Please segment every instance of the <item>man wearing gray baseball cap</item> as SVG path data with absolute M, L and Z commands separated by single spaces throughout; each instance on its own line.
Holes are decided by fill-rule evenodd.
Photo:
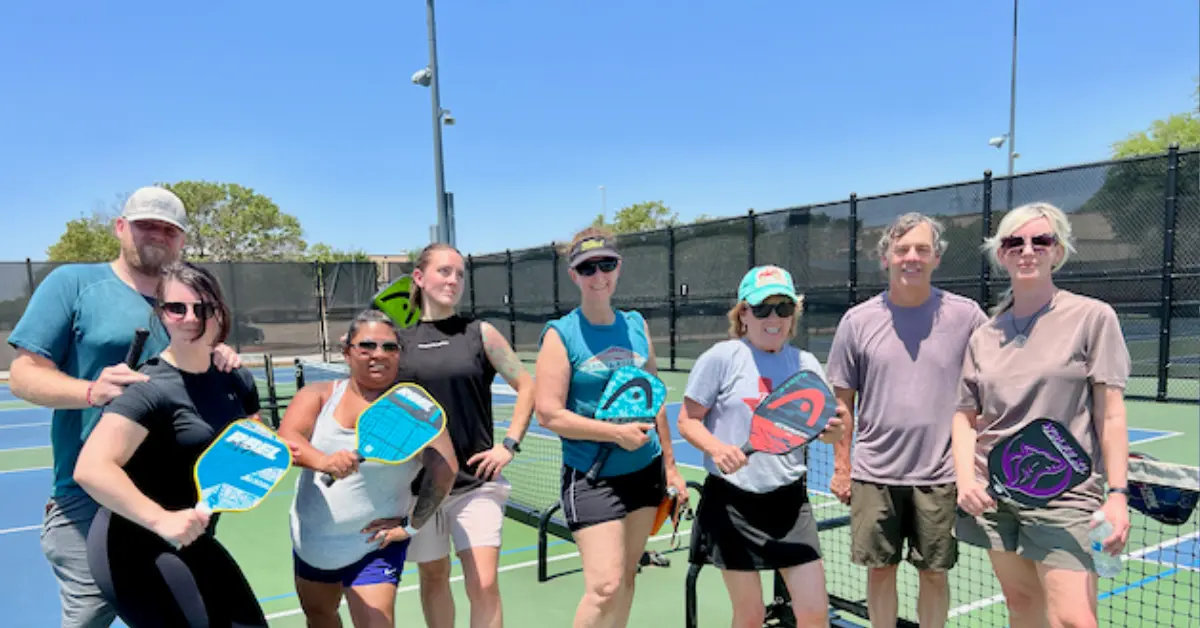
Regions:
M 117 614 L 101 594 L 88 566 L 86 538 L 98 506 L 73 479 L 75 462 L 103 407 L 131 384 L 149 378 L 123 364 L 137 327 L 151 330 L 140 361 L 159 353 L 170 343 L 165 331 L 153 316 L 154 295 L 162 267 L 181 257 L 188 217 L 183 203 L 175 194 L 161 187 L 142 187 L 130 196 L 113 227 L 121 249 L 116 260 L 106 263 L 75 263 L 57 267 L 39 284 L 7 342 L 19 353 L 10 366 L 10 388 L 14 395 L 34 404 L 54 409 L 51 427 L 53 459 L 53 490 L 45 508 L 41 546 L 59 582 L 63 628 L 92 628 L 111 625 Z M 224 372 L 240 366 L 240 357 L 225 344 L 215 350 L 213 363 Z

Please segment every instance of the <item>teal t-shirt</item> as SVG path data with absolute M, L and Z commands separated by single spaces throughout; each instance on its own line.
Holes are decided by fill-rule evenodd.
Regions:
M 164 350 L 168 343 L 165 331 L 153 316 L 153 298 L 144 296 L 119 279 L 108 263 L 93 264 L 69 264 L 54 269 L 37 287 L 24 313 L 8 339 L 9 345 L 44 357 L 54 362 L 63 373 L 80 379 L 95 380 L 104 368 L 124 362 L 136 330 L 140 327 L 152 330 L 141 355 L 142 362 Z M 86 494 L 73 479 L 75 463 L 86 438 L 101 415 L 102 408 L 55 409 L 51 424 L 51 442 L 53 454 L 54 497 Z
M 650 356 L 649 340 L 646 336 L 644 320 L 640 313 L 633 311 L 617 311 L 614 323 L 610 325 L 596 325 L 589 322 L 578 307 L 561 318 L 548 322 L 541 336 L 551 328 L 558 333 L 566 349 L 572 369 L 566 404 L 568 410 L 585 417 L 593 417 L 600 397 L 613 371 L 625 365 L 644 367 Z M 614 443 L 603 443 L 613 450 L 599 475 L 605 477 L 624 475 L 644 468 L 660 455 L 662 450 L 656 429 L 648 432 L 649 441 L 636 451 L 627 451 Z M 601 443 L 562 437 L 562 456 L 564 465 L 583 472 L 589 471 L 601 448 Z

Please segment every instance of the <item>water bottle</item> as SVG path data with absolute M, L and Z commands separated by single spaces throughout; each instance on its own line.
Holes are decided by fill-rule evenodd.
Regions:
M 1092 519 L 1096 524 L 1089 532 L 1092 548 L 1092 554 L 1096 570 L 1100 577 L 1112 578 L 1119 574 L 1122 569 L 1122 557 L 1109 554 L 1103 548 L 1103 541 L 1113 533 L 1113 526 L 1107 522 L 1105 515 L 1101 509 L 1093 514 Z

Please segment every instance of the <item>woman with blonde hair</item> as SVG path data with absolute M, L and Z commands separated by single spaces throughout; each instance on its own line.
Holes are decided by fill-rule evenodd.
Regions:
M 995 265 L 1007 272 L 1012 284 L 989 320 L 972 334 L 963 363 L 959 408 L 953 419 L 953 452 L 957 476 L 958 502 L 963 511 L 956 526 L 960 541 L 987 549 L 1004 594 L 1012 626 L 1097 626 L 1097 577 L 1088 538 L 1094 512 L 1101 511 L 1114 531 L 1102 544 L 1104 552 L 1120 554 L 1129 532 L 1126 483 L 1128 440 L 1123 392 L 1132 366 L 1115 310 L 1107 303 L 1056 287 L 1053 277 L 1074 250 L 1070 222 L 1061 210 L 1047 203 L 1031 203 L 1010 211 L 983 247 Z M 1041 416 L 1055 420 L 1069 430 L 1094 460 L 1093 473 L 1087 481 L 1038 509 L 994 500 L 986 491 L 987 459 L 993 445 Z
M 581 305 L 559 319 L 550 321 L 544 330 L 536 366 L 535 407 L 540 424 L 561 436 L 563 464 L 561 482 L 563 511 L 581 556 L 586 590 L 576 611 L 574 627 L 626 626 L 631 608 L 635 575 L 659 505 L 665 497 L 668 486 L 676 488 L 682 500 L 686 500 L 687 486 L 676 468 L 665 407 L 653 421 L 616 425 L 591 418 L 611 373 L 625 364 L 638 366 L 650 373 L 657 373 L 655 354 L 647 323 L 637 311 L 614 311 L 611 302 L 623 263 L 611 233 L 593 227 L 576 234 L 568 251 L 569 276 L 581 292 Z M 613 451 L 594 482 L 585 477 L 604 445 Z
M 720 569 L 733 606 L 733 627 L 762 627 L 765 611 L 759 571 L 781 571 L 792 599 L 793 612 L 799 626 L 828 626 L 828 601 L 817 526 L 807 492 L 806 447 L 781 456 L 762 454 L 746 457 L 740 446 L 749 438 L 753 408 L 777 386 L 803 368 L 825 376 L 817 357 L 790 344 L 802 312 L 803 297 L 797 294 L 790 274 L 778 266 L 762 266 L 749 270 L 740 283 L 737 301 L 728 314 L 730 339 L 718 343 L 700 355 L 689 376 L 678 423 L 680 435 L 702 452 L 708 473 L 692 531 L 691 564 L 712 564 Z M 839 407 L 837 417 L 831 419 L 819 439 L 830 444 L 842 438 L 845 410 Z

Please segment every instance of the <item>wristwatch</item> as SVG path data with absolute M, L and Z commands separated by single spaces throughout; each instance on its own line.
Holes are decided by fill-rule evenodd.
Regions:
M 1129 489 L 1125 487 L 1110 487 L 1107 491 L 1108 494 L 1116 493 L 1120 493 L 1125 495 L 1128 497 L 1130 493 Z
M 506 437 L 503 441 L 503 446 L 511 452 L 515 454 L 515 453 L 520 452 L 520 443 L 514 439 L 510 437 Z

